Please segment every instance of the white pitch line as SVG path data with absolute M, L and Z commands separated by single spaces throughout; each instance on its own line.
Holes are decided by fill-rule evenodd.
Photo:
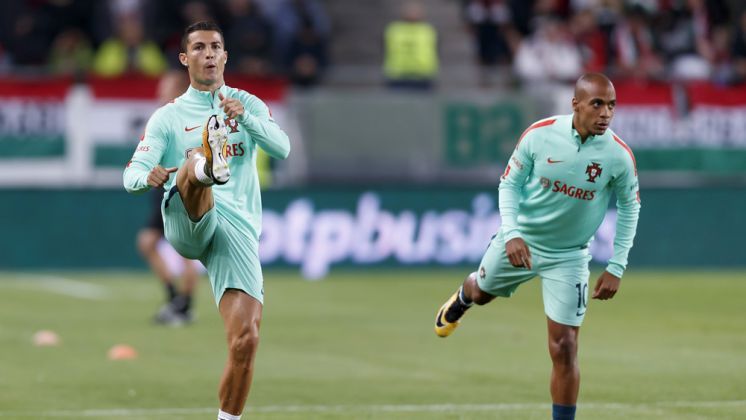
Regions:
M 19 280 L 13 282 L 13 286 L 24 289 L 38 290 L 62 295 L 81 299 L 94 300 L 102 300 L 108 298 L 109 294 L 104 287 L 85 282 L 79 281 L 57 276 L 25 276 L 16 278 Z
M 537 403 L 469 404 L 393 404 L 371 405 L 279 405 L 246 407 L 245 413 L 387 413 L 469 412 L 531 411 L 548 410 L 551 405 L 547 402 Z M 103 417 L 152 416 L 201 414 L 206 413 L 215 413 L 217 408 L 118 408 L 112 409 L 57 410 L 38 412 L 24 412 L 0 411 L 0 417 Z M 579 404 L 579 410 L 614 410 L 618 411 L 672 408 L 705 408 L 746 407 L 746 400 L 731 400 L 729 401 L 671 401 L 644 403 L 589 403 Z

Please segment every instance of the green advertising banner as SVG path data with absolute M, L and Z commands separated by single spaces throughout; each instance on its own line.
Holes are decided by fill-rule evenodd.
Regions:
M 264 194 L 264 229 L 259 255 L 266 266 L 296 267 L 308 278 L 319 279 L 338 267 L 408 266 L 431 267 L 456 265 L 471 269 L 476 265 L 490 238 L 500 226 L 496 189 L 366 189 L 332 189 L 268 191 Z M 145 267 L 134 248 L 137 230 L 144 225 L 150 211 L 150 196 L 131 196 L 118 190 L 3 190 L 0 216 L 5 240 L 0 241 L 0 269 L 96 269 Z M 634 247 L 630 255 L 630 267 L 745 267 L 746 261 L 741 242 L 746 230 L 746 193 L 743 189 L 705 188 L 699 189 L 643 189 L 641 215 Z M 604 265 L 612 250 L 615 212 L 611 207 L 590 248 L 595 262 Z

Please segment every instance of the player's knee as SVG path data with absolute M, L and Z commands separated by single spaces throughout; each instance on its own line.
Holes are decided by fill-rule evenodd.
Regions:
M 157 241 L 158 238 L 154 235 L 152 231 L 148 230 L 143 230 L 138 233 L 137 238 L 137 248 L 141 255 L 148 255 L 156 249 Z
M 246 362 L 250 361 L 255 353 L 259 343 L 259 328 L 258 323 L 253 322 L 249 322 L 236 333 L 232 337 L 229 342 L 229 351 L 232 359 L 236 362 Z
M 576 364 L 577 360 L 577 342 L 576 337 L 572 334 L 564 334 L 549 340 L 549 349 L 550 355 L 554 364 L 557 365 L 572 366 Z
M 495 297 L 481 290 L 478 285 L 476 278 L 476 273 L 471 273 L 467 278 L 465 284 L 465 288 L 467 295 L 471 301 L 478 305 L 483 305 L 493 300 Z

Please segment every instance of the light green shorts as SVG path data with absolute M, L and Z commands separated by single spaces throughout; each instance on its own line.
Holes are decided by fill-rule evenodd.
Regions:
M 164 236 L 179 254 L 187 258 L 199 260 L 206 266 L 216 302 L 218 305 L 226 289 L 240 289 L 263 303 L 263 278 L 258 253 L 258 243 L 252 236 L 236 227 L 241 225 L 230 221 L 216 206 L 211 209 L 196 223 L 189 218 L 177 189 L 173 187 L 166 196 L 162 204 L 162 211 L 164 219 Z
M 579 252 L 577 256 L 567 257 L 554 257 L 545 254 L 541 255 L 529 246 L 532 258 L 532 270 L 513 267 L 507 257 L 502 234 L 497 234 L 491 241 L 483 257 L 477 272 L 477 284 L 481 290 L 495 296 L 510 297 L 520 285 L 538 275 L 542 281 L 542 290 L 545 313 L 549 318 L 558 323 L 573 326 L 581 326 L 587 306 L 590 255 L 584 251 Z

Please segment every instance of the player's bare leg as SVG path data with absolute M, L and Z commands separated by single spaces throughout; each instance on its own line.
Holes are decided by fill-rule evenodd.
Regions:
M 449 336 L 458 326 L 461 318 L 468 309 L 474 304 L 483 305 L 493 300 L 496 297 L 481 290 L 478 285 L 476 279 L 476 273 L 472 273 L 467 276 L 462 285 L 441 307 L 436 315 L 435 326 L 435 331 L 438 336 L 443 337 Z
M 166 302 L 158 311 L 155 316 L 154 321 L 160 324 L 166 324 L 174 326 L 183 323 L 174 315 L 173 302 L 181 297 L 182 302 L 190 299 L 185 296 L 191 296 L 191 290 L 183 293 L 189 293 L 189 295 L 180 296 L 174 281 L 174 277 L 157 248 L 158 243 L 162 237 L 162 232 L 156 229 L 150 228 L 144 228 L 139 231 L 137 237 L 137 246 L 140 253 L 146 261 L 151 269 L 158 278 L 165 289 L 166 293 Z
M 171 301 L 166 311 L 158 314 L 163 315 L 164 323 L 174 326 L 182 325 L 193 321 L 192 303 L 194 290 L 199 277 L 197 265 L 194 261 L 186 258 L 182 258 L 183 268 L 181 275 L 182 279 L 180 291 Z
M 254 363 L 259 341 L 259 332 L 262 314 L 262 304 L 257 300 L 241 290 L 233 289 L 227 289 L 220 301 L 219 310 L 225 326 L 228 349 L 228 358 L 219 389 L 220 409 L 228 414 L 241 415 L 248 396 L 252 379 Z
M 214 205 L 214 203 L 211 186 L 204 183 L 200 178 L 204 179 L 204 175 L 197 176 L 197 170 L 203 170 L 204 163 L 197 165 L 205 159 L 202 148 L 197 148 L 190 151 L 189 156 L 177 173 L 176 184 L 183 203 L 188 215 L 192 221 L 199 221 Z
M 197 265 L 194 261 L 184 258 L 183 257 L 183 262 L 184 266 L 182 276 L 183 280 L 182 291 L 185 295 L 193 295 L 194 290 L 199 278 L 199 273 Z
M 497 296 L 494 296 L 481 290 L 478 285 L 476 276 L 478 275 L 474 272 L 468 275 L 463 284 L 464 291 L 464 295 L 472 302 L 478 305 L 484 305 L 492 301 Z
M 566 418 L 574 418 L 574 412 L 579 390 L 580 375 L 577 357 L 579 327 L 570 326 L 557 323 L 547 318 L 548 328 L 548 346 L 553 365 L 551 375 L 550 388 L 554 409 L 567 410 L 571 408 L 572 416 Z
M 156 229 L 150 228 L 144 228 L 139 231 L 137 237 L 137 246 L 138 250 L 149 266 L 164 285 L 172 283 L 172 276 L 165 262 L 157 250 L 157 245 L 162 237 L 161 232 Z

